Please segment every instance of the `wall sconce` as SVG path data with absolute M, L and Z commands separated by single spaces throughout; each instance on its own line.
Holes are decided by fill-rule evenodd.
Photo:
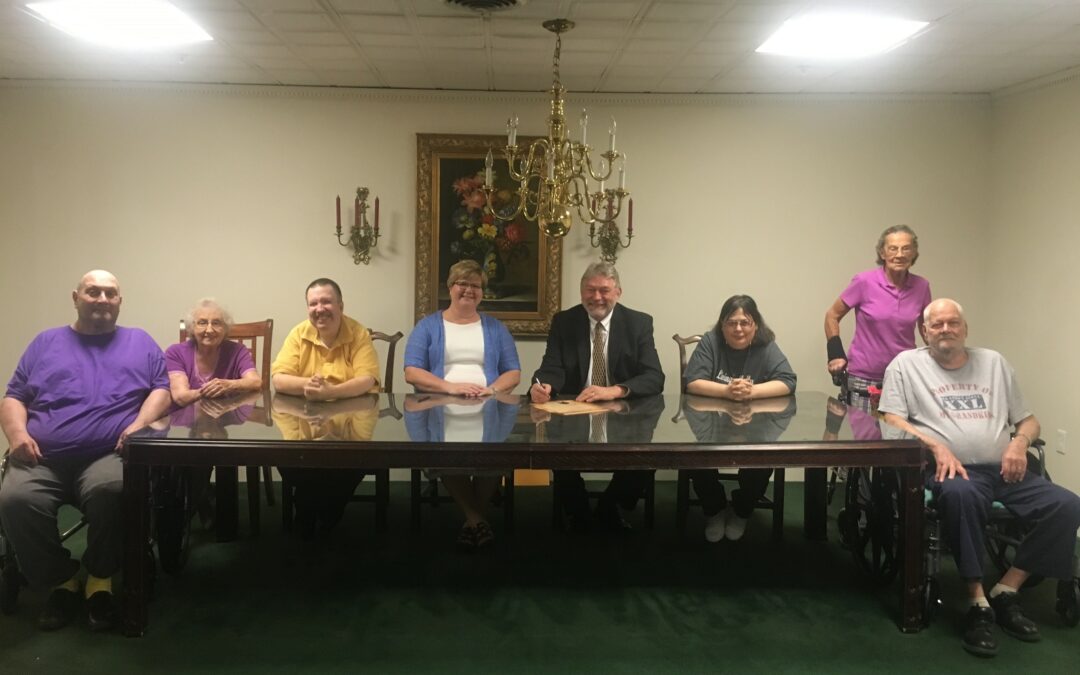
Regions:
M 615 191 L 609 189 L 601 195 L 596 195 L 595 200 L 599 206 L 606 207 L 607 219 L 599 219 L 590 225 L 589 235 L 591 244 L 594 248 L 600 248 L 602 261 L 615 264 L 619 248 L 629 248 L 633 235 L 633 198 L 628 199 L 628 216 L 626 238 L 624 243 L 620 230 L 613 215 L 614 211 Z M 599 207 L 593 210 L 599 211 Z
M 376 247 L 379 236 L 379 198 L 375 197 L 374 208 L 374 227 L 369 224 L 366 213 L 368 208 L 367 200 L 369 195 L 369 189 L 365 187 L 358 187 L 356 193 L 356 197 L 354 201 L 354 222 L 349 231 L 349 236 L 346 241 L 342 241 L 341 211 L 341 201 L 339 195 L 336 200 L 336 210 L 337 220 L 336 233 L 339 244 L 344 247 L 351 247 L 355 264 L 370 264 L 371 250 Z

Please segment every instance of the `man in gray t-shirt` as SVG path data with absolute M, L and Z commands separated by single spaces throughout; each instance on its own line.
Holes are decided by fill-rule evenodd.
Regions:
M 1076 532 L 1080 524 L 1080 497 L 1027 470 L 1027 449 L 1040 432 L 1040 424 L 1025 404 L 1011 366 L 1000 354 L 989 349 L 966 348 L 967 326 L 961 306 L 953 300 L 940 299 L 925 308 L 921 330 L 927 347 L 906 351 L 898 355 L 887 368 L 879 408 L 888 423 L 920 438 L 936 460 L 933 484 L 948 541 L 961 576 L 968 582 L 971 605 L 963 638 L 964 649 L 979 656 L 994 656 L 998 648 L 991 629 L 995 621 L 1010 635 L 1031 643 L 1041 639 L 1036 625 L 1024 616 L 1018 602 L 1018 590 L 1031 574 L 1063 579 L 1071 579 Z M 1034 524 L 1017 550 L 1012 566 L 986 596 L 981 582 L 985 524 L 993 502 L 998 500 L 1019 517 Z

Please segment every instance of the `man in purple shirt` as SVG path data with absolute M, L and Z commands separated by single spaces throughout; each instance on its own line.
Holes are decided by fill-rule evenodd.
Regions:
M 116 609 L 110 578 L 120 570 L 123 540 L 121 515 L 122 463 L 118 453 L 128 436 L 166 413 L 171 399 L 163 354 L 151 337 L 140 329 L 115 326 L 122 299 L 117 279 L 107 271 L 95 270 L 84 275 L 72 295 L 77 315 L 74 324 L 44 331 L 33 340 L 21 358 L 0 407 L 0 424 L 11 448 L 9 466 L 0 493 L 0 521 L 15 550 L 22 572 L 32 586 L 52 589 L 38 623 L 42 630 L 56 630 L 73 620 L 80 609 L 80 565 L 59 540 L 56 514 L 62 503 L 72 503 L 82 511 L 88 523 L 87 547 L 81 562 L 87 573 L 84 589 L 90 628 L 104 631 L 116 624 Z

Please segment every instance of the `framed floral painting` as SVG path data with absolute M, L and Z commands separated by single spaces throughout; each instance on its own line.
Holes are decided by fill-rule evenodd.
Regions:
M 488 278 L 488 286 L 480 309 L 503 321 L 514 336 L 542 336 L 548 333 L 553 315 L 561 308 L 561 242 L 541 235 L 535 223 L 521 217 L 509 218 L 516 205 L 516 186 L 510 178 L 504 154 L 506 136 L 427 134 L 417 134 L 417 199 L 415 320 L 449 305 L 449 294 L 445 284 L 450 266 L 463 259 L 474 259 L 483 266 Z M 493 174 L 493 212 L 487 212 L 483 186 L 486 154 L 490 148 L 495 159 Z M 535 139 L 519 137 L 519 145 L 526 145 Z

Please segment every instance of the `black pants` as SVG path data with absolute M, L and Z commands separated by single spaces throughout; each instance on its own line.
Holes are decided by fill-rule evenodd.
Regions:
M 739 489 L 732 492 L 732 508 L 739 517 L 748 518 L 752 513 L 758 501 L 763 497 L 773 470 L 768 468 L 739 469 L 738 474 Z M 702 504 L 702 508 L 706 517 L 714 515 L 726 508 L 728 500 L 718 471 L 711 469 L 689 470 L 689 477 Z
M 346 506 L 359 484 L 366 475 L 363 469 L 328 469 L 278 468 L 281 475 L 294 489 L 293 500 L 296 520 L 300 525 L 301 531 L 305 522 L 313 524 L 316 517 L 322 522 L 325 529 L 331 528 L 341 520 Z
M 654 474 L 653 470 L 616 470 L 600 499 L 597 510 L 610 509 L 619 506 L 627 510 L 632 510 L 639 499 L 643 497 Z M 554 486 L 566 514 L 581 520 L 587 520 L 590 512 L 586 487 L 580 473 L 575 471 L 554 471 Z

